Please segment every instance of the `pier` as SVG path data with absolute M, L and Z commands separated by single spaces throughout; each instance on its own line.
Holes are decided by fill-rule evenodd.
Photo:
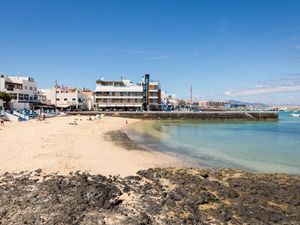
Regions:
M 66 114 L 73 115 L 89 115 L 93 116 L 99 114 L 103 114 L 107 116 L 119 117 L 128 118 L 142 119 L 151 120 L 249 120 L 253 121 L 258 120 L 278 120 L 278 112 L 274 111 L 215 111 L 193 112 L 113 112 L 91 111 L 83 111 L 81 112 L 69 112 Z

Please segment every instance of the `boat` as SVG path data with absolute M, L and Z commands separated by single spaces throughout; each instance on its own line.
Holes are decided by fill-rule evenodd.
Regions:
M 295 117 L 300 117 L 300 114 L 295 113 L 291 113 L 293 114 L 290 114 L 290 116 Z

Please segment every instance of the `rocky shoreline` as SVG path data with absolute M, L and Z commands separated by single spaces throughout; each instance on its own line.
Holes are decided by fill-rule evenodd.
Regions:
M 274 224 L 300 224 L 300 177 L 282 174 L 253 174 L 230 169 L 219 169 L 171 168 L 163 169 L 157 168 L 137 172 L 137 176 L 131 176 L 123 178 L 118 176 L 108 177 L 81 172 L 70 173 L 66 176 L 55 174 L 45 174 L 40 170 L 30 172 L 12 173 L 5 173 L 0 178 L 0 224 L 7 224 L 141 224 Z

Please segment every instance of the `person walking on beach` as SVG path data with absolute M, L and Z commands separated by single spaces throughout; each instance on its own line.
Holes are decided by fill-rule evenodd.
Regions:
M 4 121 L 2 117 L 0 115 L 0 125 L 1 127 L 5 127 Z

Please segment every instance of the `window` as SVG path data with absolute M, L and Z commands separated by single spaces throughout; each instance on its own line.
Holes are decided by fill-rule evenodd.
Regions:
M 24 95 L 23 94 L 19 94 L 18 98 L 19 96 L 19 100 L 23 100 L 24 99 Z
M 57 97 L 56 101 L 60 101 L 59 97 L 58 99 Z
M 31 86 L 30 89 L 31 90 L 33 90 Z
M 64 97 L 64 101 L 67 101 L 69 99 L 65 98 Z
M 16 100 L 17 98 L 17 94 L 15 93 L 11 93 L 10 95 L 12 99 Z
M 24 86 L 24 89 L 27 89 L 27 86 Z
M 76 101 L 76 98 L 72 98 L 72 101 Z

